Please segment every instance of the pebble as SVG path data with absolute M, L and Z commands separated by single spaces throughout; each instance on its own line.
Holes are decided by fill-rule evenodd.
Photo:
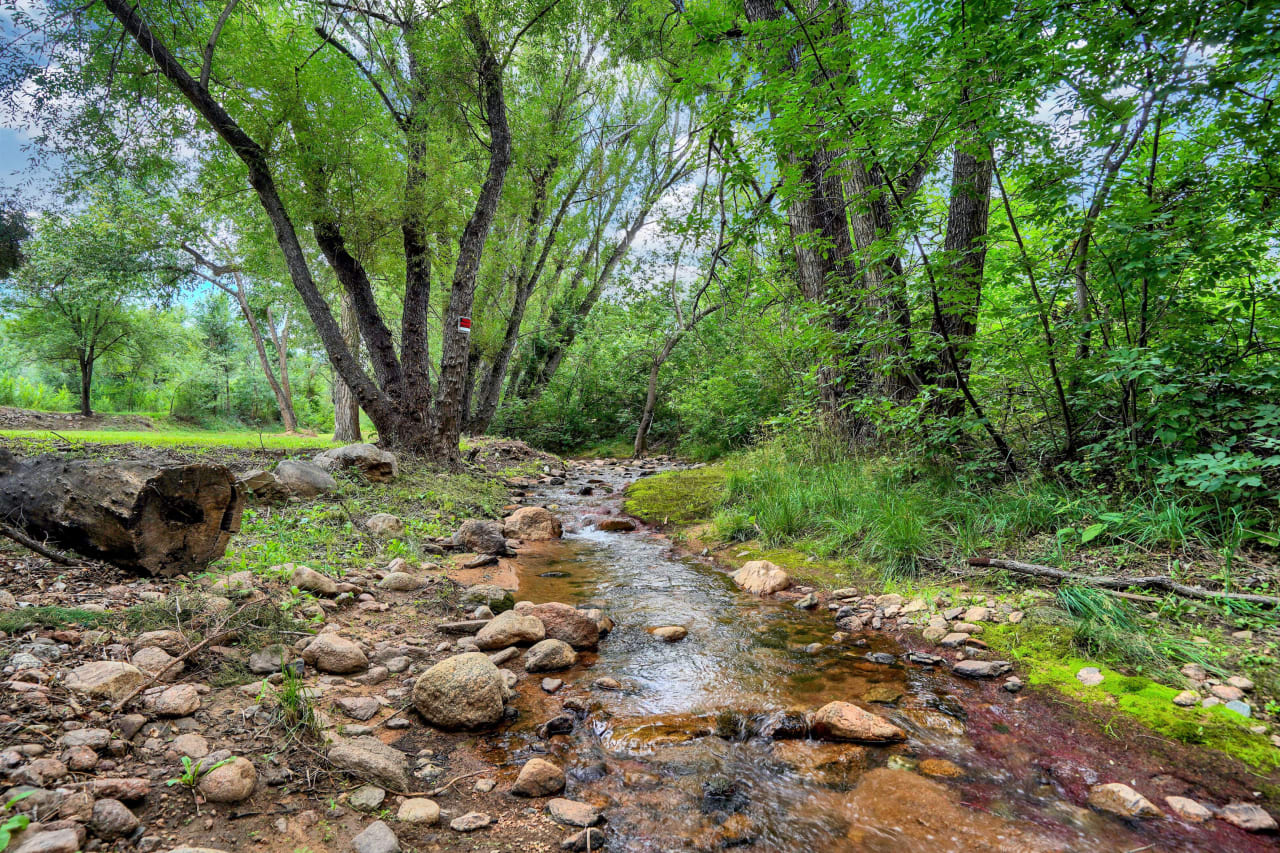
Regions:
M 541 689 L 548 693 L 554 693 L 560 689 L 564 683 L 561 679 L 548 677 L 541 680 Z
M 379 787 L 367 784 L 359 787 L 350 795 L 348 802 L 351 807 L 361 811 L 371 812 L 381 808 L 386 796 L 386 791 Z
M 1154 804 L 1132 788 L 1122 783 L 1107 783 L 1093 786 L 1089 791 L 1088 803 L 1098 809 L 1128 819 L 1158 818 L 1164 815 Z
M 451 829 L 458 832 L 472 832 L 487 827 L 493 822 L 489 815 L 478 812 L 470 812 L 452 820 L 450 824 Z
M 1197 693 L 1187 690 L 1179 693 L 1172 700 L 1174 704 L 1183 707 L 1191 707 L 1197 704 L 1200 698 Z
M 552 818 L 559 823 L 572 826 L 585 827 L 591 827 L 600 820 L 600 810 L 587 803 L 561 798 L 555 798 L 548 802 L 547 809 Z
M 435 801 L 424 798 L 412 798 L 404 801 L 397 812 L 397 820 L 404 823 L 435 824 L 439 819 L 441 809 Z
M 1171 811 L 1184 820 L 1195 823 L 1201 823 L 1212 818 L 1213 814 L 1210 810 L 1200 803 L 1189 798 L 1178 796 L 1166 796 L 1165 801 Z
M 1250 832 L 1269 832 L 1277 829 L 1277 822 L 1270 814 L 1260 807 L 1252 803 L 1232 802 L 1222 808 L 1219 812 L 1218 817 L 1233 825 Z
M 360 833 L 352 839 L 352 845 L 356 853 L 398 853 L 401 849 L 398 839 L 390 827 L 384 822 L 380 820 L 371 824 Z
M 1077 680 L 1086 686 L 1097 686 L 1103 682 L 1104 678 L 1098 667 L 1085 667 L 1078 671 L 1076 675 Z

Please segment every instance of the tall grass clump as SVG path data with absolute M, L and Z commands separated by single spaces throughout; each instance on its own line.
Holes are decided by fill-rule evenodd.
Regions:
M 797 547 L 825 557 L 858 558 L 892 575 L 907 575 L 933 565 L 953 565 L 981 553 L 1013 555 L 1026 561 L 1066 565 L 1087 550 L 1106 549 L 1116 556 L 1209 547 L 1221 548 L 1226 532 L 1241 529 L 1240 523 L 1191 496 L 1156 489 L 1120 496 L 1045 475 L 1019 477 L 993 483 L 972 483 L 955 470 L 921 465 L 914 456 L 834 452 L 820 441 L 808 445 L 792 437 L 766 443 L 731 460 L 716 524 L 720 537 L 736 541 L 756 540 L 768 547 Z

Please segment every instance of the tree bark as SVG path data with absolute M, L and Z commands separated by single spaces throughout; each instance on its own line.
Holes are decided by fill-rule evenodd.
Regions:
M 333 397 L 335 409 L 335 426 L 334 441 L 352 443 L 361 441 L 360 411 L 359 406 L 350 389 L 340 376 L 335 376 L 333 382 Z M 343 296 L 341 317 L 343 333 L 352 352 L 358 357 L 359 353 L 359 334 L 353 306 L 349 298 Z
M 959 391 L 961 384 L 968 381 L 971 363 L 970 348 L 977 329 L 983 282 L 992 180 L 992 160 L 980 146 L 977 157 L 968 147 L 976 143 L 977 127 L 971 126 L 957 143 L 953 156 L 951 191 L 944 245 L 947 262 L 944 289 L 937 294 L 939 308 L 932 318 L 931 332 L 938 340 L 950 343 L 940 349 L 935 361 L 922 370 L 925 379 L 950 392 L 935 398 L 932 407 L 935 412 L 955 417 L 963 413 L 965 402 Z
M 459 461 L 459 445 L 465 413 L 462 409 L 469 351 L 470 335 L 459 330 L 459 321 L 471 313 L 480 258 L 496 212 L 507 172 L 511 161 L 511 137 L 507 119 L 502 80 L 502 69 L 481 27 L 478 16 L 473 11 L 464 17 L 465 30 L 480 59 L 479 78 L 490 136 L 489 146 L 490 156 L 486 176 L 472 214 L 462 235 L 444 324 L 440 379 L 433 408 L 434 421 L 430 442 L 431 456 L 454 465 Z
M 200 571 L 222 556 L 232 534 L 238 531 L 243 498 L 230 472 L 223 466 L 199 464 L 162 467 L 132 462 L 113 463 L 48 455 L 26 461 L 0 449 L 0 518 L 37 539 L 44 539 L 83 555 L 142 573 L 169 576 Z
M 94 360 L 90 357 L 82 355 L 79 360 L 80 384 L 80 414 L 85 417 L 92 416 L 91 399 L 91 391 Z
M 297 431 L 298 423 L 292 405 L 292 393 L 289 373 L 288 356 L 288 339 L 289 315 L 287 309 L 282 318 L 278 332 L 272 313 L 269 308 L 267 314 L 271 336 L 276 352 L 279 375 L 280 395 L 284 405 L 282 412 L 286 430 Z

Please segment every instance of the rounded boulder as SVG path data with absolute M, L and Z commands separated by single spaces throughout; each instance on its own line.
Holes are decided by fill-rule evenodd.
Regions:
M 486 655 L 478 652 L 469 652 L 449 658 L 434 665 L 419 677 L 413 686 L 413 702 L 418 711 L 431 724 L 444 730 L 479 729 L 495 726 L 503 717 L 504 682 L 499 670 Z

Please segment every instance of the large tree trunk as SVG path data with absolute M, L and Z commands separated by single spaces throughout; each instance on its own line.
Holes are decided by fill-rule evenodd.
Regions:
M 222 556 L 232 534 L 239 530 L 243 498 L 229 470 L 222 466 L 196 464 L 161 467 L 135 462 L 112 463 L 48 455 L 25 461 L 0 448 L 0 519 L 28 533 L 31 537 L 137 572 L 168 576 L 200 571 Z
M 358 402 L 341 376 L 335 375 L 333 381 L 333 398 L 335 409 L 335 423 L 334 440 L 347 443 L 362 441 Z M 353 306 L 349 298 L 344 297 L 342 303 L 341 323 L 344 336 L 352 353 L 358 357 L 359 351 L 359 334 Z

